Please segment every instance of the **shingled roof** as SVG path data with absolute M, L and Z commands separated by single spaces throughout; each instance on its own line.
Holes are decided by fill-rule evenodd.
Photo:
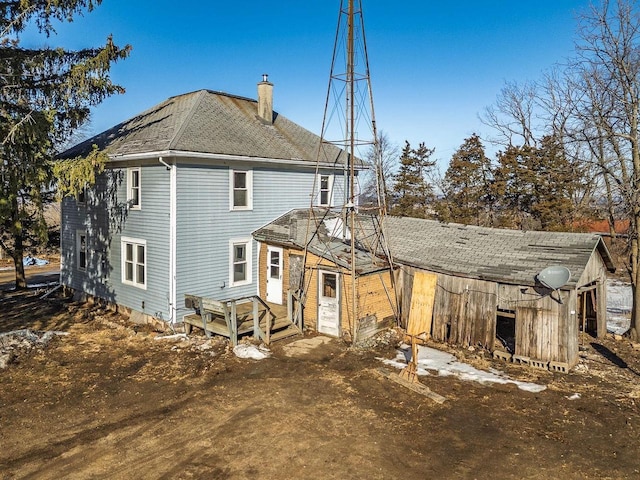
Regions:
M 88 154 L 94 145 L 108 153 L 112 159 L 125 155 L 139 155 L 163 152 L 191 152 L 200 154 L 225 155 L 316 163 L 320 138 L 316 135 L 275 112 L 273 124 L 267 124 L 258 117 L 257 102 L 251 99 L 209 90 L 200 90 L 194 92 L 172 97 L 156 106 L 73 147 L 62 154 L 60 158 L 72 158 Z M 340 152 L 338 148 L 328 145 L 324 150 L 327 157 L 321 161 L 329 163 L 335 162 Z
M 384 220 L 384 234 L 394 262 L 409 265 L 439 273 L 510 284 L 532 286 L 536 285 L 536 275 L 548 266 L 559 265 L 567 267 L 572 274 L 567 286 L 576 286 L 593 253 L 597 251 L 610 271 L 616 271 L 608 249 L 598 234 L 509 230 L 470 226 L 415 218 L 387 216 Z M 254 233 L 254 237 L 259 241 L 303 247 L 306 241 L 309 210 L 292 210 Z M 358 214 L 356 232 L 360 253 L 356 260 L 358 271 L 367 271 L 366 261 L 375 262 L 380 270 L 381 259 L 373 256 L 360 255 L 363 250 L 379 250 L 378 238 L 374 231 L 379 228 L 377 216 Z M 311 224 L 320 226 L 317 230 L 320 241 L 314 239 L 310 245 L 310 251 L 348 268 L 349 259 L 347 243 L 336 240 L 327 243 L 328 232 L 325 223 L 315 222 Z M 317 210 L 313 217 L 322 219 L 336 217 L 335 213 Z M 335 255 L 331 249 L 338 249 L 340 255 Z
M 386 226 L 385 234 L 395 261 L 441 273 L 520 285 L 535 285 L 536 275 L 545 268 L 554 265 L 563 265 L 571 271 L 571 277 L 567 285 L 576 286 L 592 254 L 598 251 L 608 269 L 613 272 L 615 267 L 607 248 L 600 236 L 596 234 L 511 230 L 471 226 L 421 219 L 391 216 L 385 218 Z
M 302 250 L 306 245 L 309 251 L 318 256 L 332 261 L 338 266 L 349 269 L 351 264 L 350 236 L 342 239 L 341 213 L 322 209 L 295 209 L 285 214 L 261 228 L 253 232 L 254 238 L 259 241 L 277 245 L 292 246 Z M 384 259 L 377 257 L 371 253 L 372 249 L 360 244 L 354 254 L 356 273 L 360 275 L 381 271 L 389 268 L 388 262 Z M 358 228 L 356 238 L 362 242 L 364 231 L 374 230 L 370 225 L 366 229 Z M 373 222 L 375 218 L 371 216 L 359 216 L 359 228 L 361 221 Z

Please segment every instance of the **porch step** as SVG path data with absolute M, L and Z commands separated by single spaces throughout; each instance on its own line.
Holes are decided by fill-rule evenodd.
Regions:
M 271 326 L 271 330 L 274 331 L 282 329 L 292 325 L 292 323 L 286 318 L 276 318 L 272 325 Z M 265 329 L 265 325 L 264 322 L 261 322 L 261 328 Z
M 294 336 L 299 335 L 300 331 L 293 325 L 289 325 L 288 327 L 278 331 L 272 333 L 270 337 L 270 341 L 273 342 Z

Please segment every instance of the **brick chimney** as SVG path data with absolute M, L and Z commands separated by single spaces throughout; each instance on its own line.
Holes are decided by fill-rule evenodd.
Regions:
M 273 124 L 273 84 L 268 81 L 268 75 L 263 73 L 263 80 L 258 83 L 258 115 L 262 121 L 268 124 Z

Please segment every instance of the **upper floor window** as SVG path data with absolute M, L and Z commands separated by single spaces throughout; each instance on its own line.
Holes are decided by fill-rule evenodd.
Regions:
M 86 198 L 87 194 L 86 190 L 87 190 L 85 185 L 77 194 L 76 199 L 76 203 L 79 205 L 85 205 L 86 203 Z
M 86 270 L 88 261 L 87 235 L 85 231 L 80 231 L 80 230 L 76 232 L 76 250 L 77 268 L 80 270 Z
M 253 188 L 252 175 L 252 170 L 230 170 L 230 210 L 252 210 L 252 192 Z
M 127 172 L 127 199 L 131 208 L 136 209 L 141 209 L 141 170 L 138 166 L 138 168 L 129 168 Z
M 332 200 L 333 175 L 318 175 L 318 206 L 331 206 Z
M 146 241 L 142 240 L 123 237 L 121 241 L 122 271 L 122 283 L 128 284 L 143 288 L 146 288 L 146 266 L 147 262 L 146 255 Z

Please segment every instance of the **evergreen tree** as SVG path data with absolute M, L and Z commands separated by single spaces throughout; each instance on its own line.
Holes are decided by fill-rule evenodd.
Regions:
M 534 200 L 531 206 L 531 215 L 538 222 L 536 226 L 543 230 L 551 230 L 564 231 L 572 229 L 576 210 L 573 203 L 573 198 L 576 191 L 581 188 L 582 178 L 579 171 L 569 160 L 562 145 L 552 137 L 548 136 L 543 138 L 537 152 L 536 183 L 532 186 Z
M 102 0 L 8 0 L 1 4 L 0 72 L 0 240 L 4 248 L 12 255 L 16 269 L 16 288 L 26 287 L 22 260 L 25 240 L 32 231 L 42 239 L 46 234 L 42 206 L 51 198 L 54 181 L 51 164 L 57 148 L 89 117 L 90 108 L 111 95 L 124 92 L 123 88 L 113 83 L 109 76 L 112 63 L 129 55 L 130 46 L 119 48 L 108 38 L 104 46 L 73 51 L 60 48 L 27 49 L 21 46 L 20 35 L 28 26 L 34 26 L 47 37 L 54 33 L 53 25 L 54 21 L 71 21 L 73 17 L 100 4 Z M 104 157 L 94 156 L 89 162 L 104 162 Z M 75 184 L 83 184 L 87 179 L 79 179 Z
M 393 188 L 394 204 L 391 210 L 392 215 L 408 216 L 422 218 L 426 218 L 432 214 L 431 207 L 435 200 L 433 186 L 429 180 L 429 176 L 432 172 L 436 162 L 429 159 L 435 151 L 426 147 L 424 142 L 419 145 L 417 149 L 413 149 L 408 141 L 406 141 L 400 159 L 400 166 L 398 174 L 394 178 L 395 182 Z
M 478 135 L 474 134 L 466 139 L 452 157 L 445 175 L 442 185 L 443 197 L 437 204 L 436 210 L 441 221 L 480 225 L 491 225 L 492 189 L 492 174 L 491 161 L 485 154 L 484 147 Z
M 561 145 L 551 137 L 544 137 L 540 147 L 524 146 L 517 147 L 513 146 L 498 154 L 499 164 L 495 172 L 495 192 L 499 201 L 500 223 L 504 226 L 522 229 L 565 230 L 571 228 L 574 210 L 572 200 L 573 194 L 580 186 L 580 177 L 567 158 Z

